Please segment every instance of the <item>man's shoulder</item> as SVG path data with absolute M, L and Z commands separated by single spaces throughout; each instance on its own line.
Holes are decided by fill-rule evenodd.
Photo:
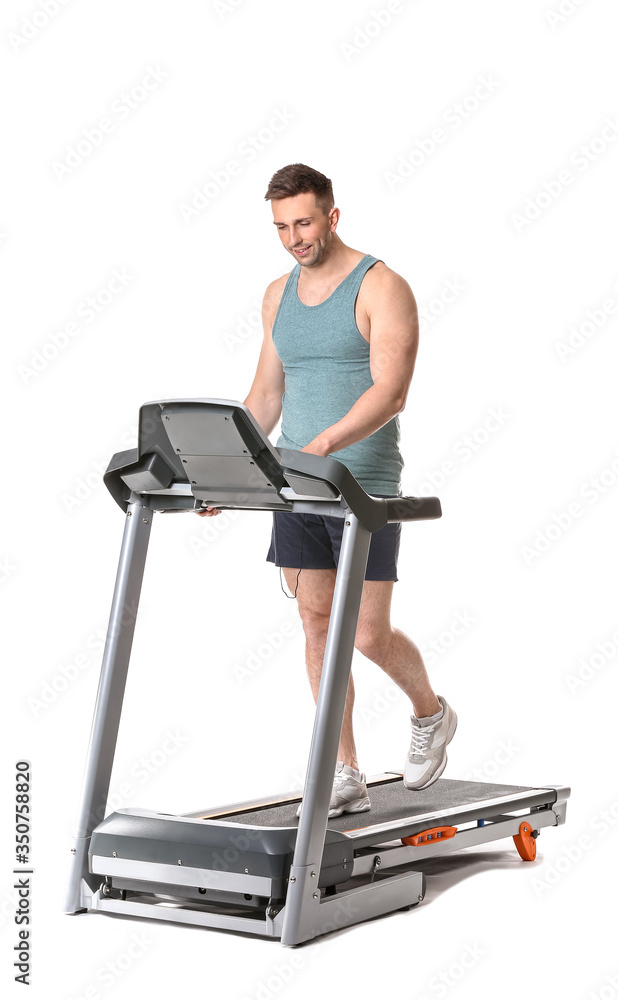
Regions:
M 377 259 L 375 263 L 370 267 L 366 273 L 367 278 L 375 283 L 380 282 L 390 282 L 405 281 L 403 277 L 391 268 L 386 265 L 381 259 Z
M 273 280 L 267 287 L 266 294 L 275 294 L 278 292 L 282 292 L 293 269 Z
M 264 294 L 263 303 L 263 309 L 269 312 L 276 312 L 280 303 L 287 281 L 292 272 L 290 271 L 271 282 L 267 287 Z
M 370 302 L 375 296 L 405 294 L 411 293 L 410 286 L 404 277 L 389 267 L 382 260 L 378 260 L 367 271 L 361 286 L 360 297 Z

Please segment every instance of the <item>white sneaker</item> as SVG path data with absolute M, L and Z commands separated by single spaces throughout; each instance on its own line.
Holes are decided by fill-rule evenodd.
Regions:
M 438 721 L 432 722 L 431 717 L 419 720 L 412 715 L 412 740 L 404 768 L 403 781 L 406 788 L 418 790 L 427 787 L 436 781 L 444 770 L 447 762 L 446 749 L 454 734 L 457 726 L 457 716 L 442 696 L 437 696 L 443 708 L 443 715 Z
M 370 806 L 366 783 L 366 775 L 357 771 L 338 760 L 333 783 L 333 788 L 328 815 L 329 819 L 339 816 L 344 812 L 354 813 L 369 810 Z M 302 801 L 297 810 L 297 816 L 301 815 Z M 356 777 L 360 773 L 360 778 Z

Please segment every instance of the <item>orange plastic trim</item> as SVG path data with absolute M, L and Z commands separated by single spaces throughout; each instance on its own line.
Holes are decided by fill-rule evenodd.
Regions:
M 532 827 L 529 822 L 522 822 L 519 829 L 519 834 L 513 836 L 514 842 L 520 856 L 525 861 L 534 861 L 536 857 L 536 840 L 534 836 Z
M 449 839 L 455 836 L 458 828 L 449 826 L 443 826 L 429 829 L 418 834 L 411 836 L 402 838 L 402 843 L 408 846 L 423 846 L 440 840 Z

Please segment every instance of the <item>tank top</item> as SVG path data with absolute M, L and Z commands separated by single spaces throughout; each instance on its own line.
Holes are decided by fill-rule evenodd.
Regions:
M 297 288 L 301 265 L 297 263 L 288 277 L 273 326 L 272 337 L 276 352 L 282 364 L 285 378 L 281 431 L 275 447 L 301 450 L 321 432 L 344 417 L 361 395 L 373 385 L 369 364 L 370 346 L 358 329 L 355 317 L 355 304 L 363 278 L 378 259 L 366 254 L 326 300 L 314 306 L 307 306 L 298 299 Z M 329 455 L 345 464 L 368 494 L 398 494 L 401 489 L 401 475 L 404 463 L 399 449 L 400 435 L 399 419 L 397 415 L 369 436 Z

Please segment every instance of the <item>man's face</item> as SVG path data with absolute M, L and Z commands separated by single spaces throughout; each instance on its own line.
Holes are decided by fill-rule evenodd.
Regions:
M 273 219 L 283 245 L 301 266 L 316 266 L 327 256 L 332 238 L 336 228 L 339 213 L 337 209 L 332 209 L 328 216 L 324 214 L 320 206 L 316 204 L 315 197 L 311 191 L 287 198 L 271 200 Z

